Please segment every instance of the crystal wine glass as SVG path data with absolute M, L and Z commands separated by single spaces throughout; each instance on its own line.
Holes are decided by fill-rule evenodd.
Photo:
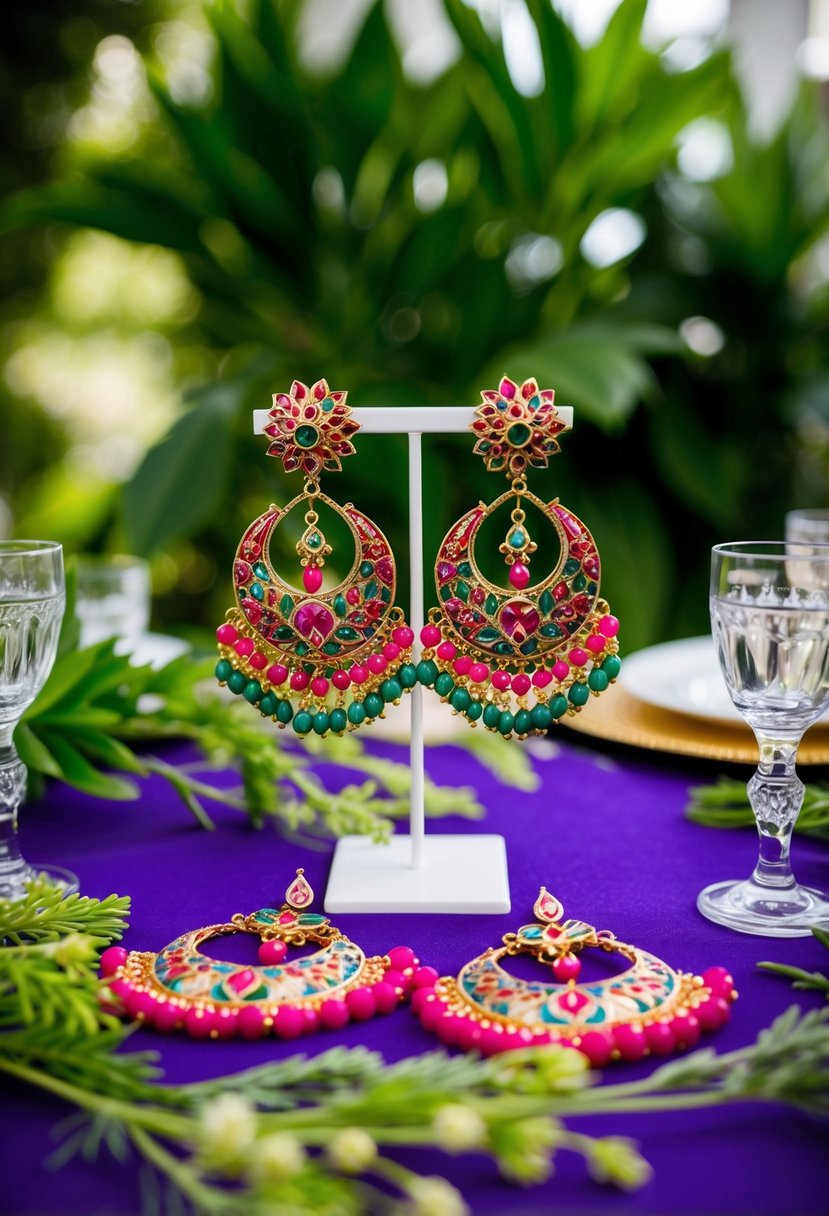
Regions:
M 17 899 L 25 895 L 25 884 L 43 873 L 68 892 L 77 889 L 77 878 L 63 867 L 28 864 L 21 855 L 17 831 L 17 814 L 26 789 L 26 769 L 14 747 L 13 736 L 20 717 L 42 687 L 53 665 L 65 603 L 62 547 L 57 543 L 42 541 L 0 541 L 0 899 Z
M 791 835 L 802 804 L 804 788 L 795 771 L 797 749 L 802 736 L 829 704 L 829 544 L 807 546 L 782 542 L 740 542 L 713 547 L 710 604 L 713 633 L 721 669 L 733 703 L 756 734 L 761 760 L 747 787 L 759 834 L 759 860 L 749 880 L 720 882 L 706 888 L 698 897 L 698 908 L 709 919 L 747 933 L 783 937 L 808 935 L 814 925 L 829 925 L 829 902 L 821 892 L 797 885 L 790 864 Z

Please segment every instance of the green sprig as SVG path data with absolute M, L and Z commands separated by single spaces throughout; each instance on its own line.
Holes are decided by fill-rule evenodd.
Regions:
M 689 790 L 689 801 L 685 812 L 688 819 L 705 826 L 726 829 L 755 825 L 755 818 L 747 795 L 745 783 L 721 776 L 715 784 L 695 787 Z M 802 807 L 795 825 L 795 832 L 821 839 L 829 839 L 829 782 L 821 782 L 808 785 L 805 790 Z

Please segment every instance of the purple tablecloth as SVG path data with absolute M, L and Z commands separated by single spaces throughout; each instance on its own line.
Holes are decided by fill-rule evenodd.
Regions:
M 507 838 L 513 910 L 507 917 L 340 916 L 336 923 L 372 954 L 405 943 L 445 975 L 528 919 L 540 884 L 547 884 L 570 914 L 609 929 L 684 969 L 700 971 L 715 963 L 730 967 L 740 993 L 730 1025 L 709 1041 L 726 1051 L 752 1042 L 758 1031 L 795 1000 L 805 1007 L 819 1003 L 812 994 L 795 995 L 786 980 L 756 971 L 757 961 L 772 958 L 812 969 L 826 967 L 826 954 L 813 939 L 777 940 L 740 935 L 708 923 L 695 910 L 695 894 L 710 880 L 745 876 L 754 862 L 754 831 L 719 832 L 689 824 L 682 818 L 688 787 L 702 780 L 631 752 L 622 760 L 567 744 L 538 764 L 543 784 L 534 795 L 506 789 L 464 751 L 450 746 L 428 752 L 427 770 L 440 783 L 475 785 L 489 814 L 481 826 L 450 819 L 431 824 L 431 832 L 502 831 Z M 542 1188 L 522 1191 L 500 1181 L 493 1165 L 480 1156 L 444 1158 L 434 1153 L 406 1153 L 405 1161 L 445 1175 L 461 1187 L 474 1213 L 636 1213 L 774 1216 L 815 1216 L 826 1212 L 828 1175 L 825 1128 L 806 1117 L 770 1105 L 742 1105 L 712 1110 L 578 1120 L 584 1131 L 636 1137 L 655 1172 L 645 1189 L 629 1196 L 590 1182 L 580 1159 L 562 1153 L 553 1179 Z M 243 816 L 226 811 L 215 814 L 219 829 L 211 834 L 196 827 L 161 780 L 148 780 L 141 802 L 115 805 L 57 789 L 23 816 L 21 832 L 27 857 L 64 863 L 79 873 L 84 894 L 130 894 L 134 903 L 127 946 L 158 950 L 181 931 L 280 901 L 294 869 L 301 864 L 318 894 L 323 894 L 330 855 L 289 845 L 271 830 L 251 831 Z M 140 1211 L 138 1172 L 103 1157 L 93 1166 L 77 1160 L 53 1174 L 41 1164 L 53 1146 L 49 1131 L 67 1112 L 60 1102 L 12 1084 L 0 1096 L 0 1210 L 10 1214 L 120 1214 Z M 199 1079 L 293 1053 L 297 1044 L 229 1042 L 205 1043 L 138 1032 L 135 1046 L 160 1048 L 167 1075 L 172 1082 Z M 313 1054 L 333 1045 L 366 1043 L 393 1061 L 437 1046 L 405 1008 L 394 1015 L 303 1041 L 299 1049 Z M 800 840 L 795 847 L 796 872 L 805 883 L 827 886 L 827 852 L 820 845 Z M 613 1066 L 607 1077 L 628 1080 L 649 1070 L 644 1064 Z M 402 748 L 373 744 L 383 754 L 404 759 Z

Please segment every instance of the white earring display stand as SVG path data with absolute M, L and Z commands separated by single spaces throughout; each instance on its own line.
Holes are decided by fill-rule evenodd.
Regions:
M 505 842 L 502 836 L 489 834 L 425 835 L 424 799 L 423 687 L 418 684 L 411 691 L 411 794 L 409 835 L 394 835 L 388 844 L 377 844 L 362 836 L 345 836 L 337 842 L 324 903 L 326 913 L 360 912 L 498 914 L 511 910 Z M 411 604 L 408 622 L 415 634 L 415 663 L 419 652 L 419 635 L 424 622 L 423 538 L 421 435 L 425 434 L 467 433 L 474 418 L 475 407 L 351 407 L 362 434 L 407 434 L 409 447 L 409 519 Z M 254 431 L 262 434 L 270 416 L 268 410 L 255 410 Z M 568 427 L 572 425 L 572 408 L 558 408 L 559 419 Z

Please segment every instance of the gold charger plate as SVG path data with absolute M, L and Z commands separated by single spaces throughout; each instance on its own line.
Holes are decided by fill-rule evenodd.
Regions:
M 584 711 L 566 719 L 567 728 L 579 734 L 641 748 L 720 761 L 756 765 L 758 758 L 757 744 L 749 726 L 742 724 L 728 726 L 649 705 L 617 686 L 604 695 L 590 700 Z M 806 734 L 798 750 L 798 765 L 829 764 L 829 726 L 824 723 L 811 728 Z

